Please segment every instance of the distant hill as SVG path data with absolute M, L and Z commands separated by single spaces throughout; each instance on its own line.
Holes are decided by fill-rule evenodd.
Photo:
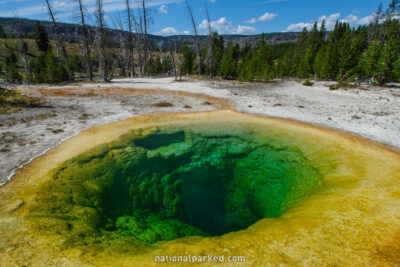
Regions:
M 4 18 L 0 17 L 0 24 L 4 29 L 8 36 L 18 36 L 22 32 L 28 36 L 34 34 L 36 21 L 35 20 L 11 18 Z M 185 44 L 192 45 L 195 41 L 194 36 L 186 35 L 165 36 L 149 35 L 149 38 L 153 44 L 160 47 L 167 43 L 175 43 L 179 46 Z M 264 35 L 269 44 L 276 44 L 296 42 L 300 33 L 269 33 Z M 75 24 L 59 23 L 59 30 L 63 35 L 65 40 L 76 40 L 80 39 L 81 31 L 81 27 Z M 249 44 L 253 45 L 262 39 L 262 35 L 223 35 L 226 41 L 235 43 L 242 45 Z M 55 37 L 51 22 L 46 21 L 40 21 L 42 25 L 46 28 L 51 38 Z M 117 38 L 119 31 L 111 29 L 109 29 L 107 33 L 109 40 L 117 40 Z M 206 36 L 200 36 L 201 42 L 206 42 L 207 38 Z M 93 32 L 97 29 L 94 27 L 89 28 Z

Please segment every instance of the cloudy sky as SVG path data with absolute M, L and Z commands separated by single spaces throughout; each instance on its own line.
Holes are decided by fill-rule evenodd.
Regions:
M 189 0 L 191 4 L 200 33 L 204 35 L 207 31 L 204 8 L 205 4 L 208 6 L 212 23 L 213 30 L 223 34 L 254 34 L 276 32 L 301 31 L 303 27 L 311 27 L 315 21 L 320 23 L 325 19 L 328 29 L 332 28 L 337 20 L 349 22 L 354 27 L 363 24 L 368 24 L 373 18 L 379 2 L 375 0 L 250 0 Z M 148 5 L 151 10 L 152 20 L 151 33 L 161 35 L 192 34 L 190 21 L 183 0 L 148 0 Z M 15 17 L 48 20 L 48 18 L 44 4 L 45 0 L 0 0 L 0 17 Z M 74 22 L 75 0 L 50 0 L 57 13 L 58 20 L 64 22 Z M 125 0 L 103 0 L 108 26 L 113 26 L 112 20 L 120 13 L 122 18 L 125 19 Z M 88 12 L 92 12 L 96 0 L 83 0 Z M 385 8 L 391 0 L 381 0 Z M 133 7 L 136 0 L 131 0 Z

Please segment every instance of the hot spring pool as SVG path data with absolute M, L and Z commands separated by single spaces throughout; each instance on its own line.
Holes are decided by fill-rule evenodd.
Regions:
M 30 242 L 48 243 L 46 257 L 33 247 L 24 248 L 34 254 L 32 264 L 44 256 L 47 260 L 66 257 L 76 262 L 106 265 L 119 264 L 126 265 L 149 260 L 158 253 L 228 254 L 245 255 L 251 264 L 280 263 L 285 260 L 290 263 L 301 262 L 309 255 L 319 255 L 310 262 L 346 263 L 349 259 L 354 262 L 371 262 L 372 258 L 380 259 L 384 244 L 375 240 L 386 238 L 386 245 L 400 242 L 390 239 L 400 224 L 400 190 L 400 161 L 398 153 L 354 136 L 289 121 L 262 118 L 228 111 L 206 113 L 150 116 L 136 118 L 93 128 L 69 140 L 20 171 L 11 183 L 0 189 L 0 197 L 5 201 L 0 211 L 0 234 L 5 237 L 21 235 Z

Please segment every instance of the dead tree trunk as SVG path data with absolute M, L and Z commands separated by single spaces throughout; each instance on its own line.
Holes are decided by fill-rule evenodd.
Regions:
M 57 22 L 56 22 L 54 14 L 53 9 L 49 1 L 50 0 L 45 0 L 48 9 L 49 15 L 52 21 L 53 28 L 56 35 L 57 41 L 58 44 L 61 49 L 63 57 L 66 59 L 68 58 L 68 55 L 63 41 L 61 37 L 61 35 L 58 29 Z
M 132 55 L 130 50 L 129 45 L 124 29 L 123 22 L 118 12 L 118 16 L 116 21 L 114 21 L 114 27 L 116 32 L 118 32 L 118 42 L 119 46 L 118 53 L 118 62 L 121 67 L 121 62 L 122 64 L 122 75 L 125 77 L 130 76 L 130 72 L 132 61 Z
M 103 4 L 102 0 L 96 0 L 96 13 L 97 21 L 98 33 L 98 37 L 99 59 L 99 78 L 105 82 L 109 80 L 107 76 L 108 72 L 107 69 L 106 48 L 105 32 L 104 17 Z
M 142 43 L 141 38 L 141 34 L 138 33 L 140 32 L 139 30 L 140 28 L 138 22 L 135 17 L 133 17 L 135 28 L 135 33 L 136 31 L 135 38 L 136 48 L 138 61 L 139 63 L 139 74 L 142 78 L 143 74 L 143 67 L 142 60 L 141 45 Z
M 134 18 L 135 20 L 135 26 L 137 34 L 137 45 L 138 53 L 140 68 L 140 74 L 142 77 L 145 73 L 145 67 L 146 63 L 145 58 L 145 45 L 143 25 L 142 13 L 141 12 L 139 8 L 137 14 L 138 19 Z
M 129 0 L 126 0 L 126 4 L 128 20 L 128 25 L 129 35 L 128 42 L 129 40 L 130 58 L 131 62 L 130 65 L 131 69 L 130 72 L 131 72 L 130 76 L 133 77 L 135 76 L 135 68 L 133 59 L 134 57 L 134 50 L 133 41 L 132 26 L 131 9 Z
M 87 30 L 85 21 L 85 17 L 84 8 L 82 2 L 82 0 L 78 0 L 79 9 L 80 13 L 80 17 L 83 35 L 84 52 L 86 60 L 87 66 L 87 73 L 91 81 L 93 80 L 93 76 L 92 65 L 91 60 L 89 43 Z
M 197 57 L 198 67 L 197 71 L 198 75 L 201 75 L 202 73 L 201 66 L 202 62 L 201 51 L 200 42 L 198 34 L 196 25 L 192 11 L 190 6 L 188 0 L 185 0 L 186 5 L 191 21 L 195 35 L 197 52 Z
M 213 72 L 212 69 L 213 69 L 214 51 L 214 47 L 215 43 L 211 25 L 211 23 L 208 8 L 206 4 L 205 3 L 205 7 L 207 22 L 208 26 L 209 38 L 209 47 L 208 51 L 207 56 L 209 59 L 209 65 L 210 77 L 212 80 L 213 76 Z
M 147 65 L 149 58 L 149 50 L 147 38 L 148 30 L 148 17 L 146 5 L 146 0 L 142 0 L 142 4 L 141 9 L 142 7 L 142 11 L 143 17 L 142 15 L 143 21 L 140 23 L 143 28 L 142 31 L 143 48 L 144 52 L 144 62 L 145 66 Z M 146 68 L 146 75 L 149 75 L 149 71 L 147 67 Z
M 176 62 L 175 61 L 175 56 L 171 47 L 170 46 L 169 51 L 173 64 L 174 71 L 175 81 L 179 80 L 178 79 L 177 74 Z
M 28 76 L 28 81 L 32 80 L 33 76 L 32 69 L 29 63 L 27 52 L 24 48 L 24 42 L 26 46 L 27 49 L 27 45 L 23 39 L 22 35 L 21 37 L 22 28 L 20 24 L 20 22 L 18 14 L 15 14 L 14 17 L 18 19 L 17 22 L 16 26 L 14 26 L 19 34 L 19 38 L 15 40 L 15 43 L 16 51 L 22 63 L 25 81 Z M 18 44 L 19 41 L 19 46 Z

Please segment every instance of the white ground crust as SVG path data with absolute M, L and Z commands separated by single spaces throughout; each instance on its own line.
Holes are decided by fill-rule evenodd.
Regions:
M 386 144 L 400 150 L 400 89 L 383 88 L 364 86 L 360 89 L 329 91 L 326 83 L 318 83 L 312 87 L 306 87 L 294 81 L 288 81 L 266 84 L 242 83 L 223 81 L 212 82 L 208 81 L 190 80 L 182 82 L 175 82 L 173 78 L 140 78 L 132 79 L 115 80 L 108 84 L 84 84 L 83 87 L 98 87 L 110 88 L 114 87 L 173 90 L 207 94 L 213 96 L 226 98 L 231 100 L 236 110 L 242 112 L 295 119 L 346 131 Z M 49 104 L 54 107 L 50 109 L 30 109 L 9 115 L 0 115 L 0 184 L 4 181 L 14 168 L 23 164 L 69 137 L 78 133 L 82 130 L 92 126 L 122 119 L 133 116 L 151 113 L 214 110 L 215 106 L 201 105 L 204 100 L 193 98 L 169 96 L 121 95 L 97 95 L 81 97 L 46 97 Z M 174 104 L 173 108 L 157 108 L 152 105 L 160 101 L 166 101 Z M 63 87 L 50 87 L 48 89 L 59 89 Z M 193 108 L 184 108 L 185 104 Z

